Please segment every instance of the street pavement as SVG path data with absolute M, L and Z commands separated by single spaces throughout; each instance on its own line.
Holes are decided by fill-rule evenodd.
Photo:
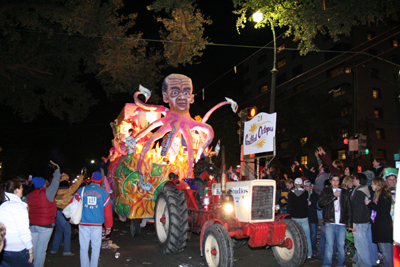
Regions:
M 182 253 L 170 255 L 163 255 L 158 248 L 157 239 L 153 225 L 148 225 L 142 229 L 141 234 L 136 237 L 132 237 L 130 233 L 130 221 L 124 223 L 117 220 L 114 223 L 114 229 L 111 235 L 111 243 L 120 247 L 117 249 L 102 249 L 100 254 L 99 267 L 117 267 L 121 266 L 146 267 L 200 267 L 205 266 L 200 253 L 199 245 L 200 235 L 192 233 L 185 249 Z M 234 267 L 254 267 L 260 266 L 280 267 L 273 255 L 272 250 L 263 248 L 253 249 L 246 245 L 238 249 L 234 249 Z M 62 256 L 62 251 L 63 247 L 60 247 L 58 253 L 54 254 L 47 253 L 45 267 L 53 267 L 80 266 L 79 255 L 79 238 L 72 239 L 71 250 L 75 255 L 67 257 Z M 303 266 L 322 266 L 322 260 L 313 258 L 306 261 Z M 345 266 L 351 266 L 351 260 L 346 256 Z M 119 259 L 115 257 L 116 252 L 120 253 Z M 49 244 L 51 248 L 52 239 Z

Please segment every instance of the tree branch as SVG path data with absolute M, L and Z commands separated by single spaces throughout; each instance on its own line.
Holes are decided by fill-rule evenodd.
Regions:
M 77 16 L 74 12 L 64 7 L 59 5 L 50 4 L 34 3 L 22 2 L 18 2 L 16 3 L 8 3 L 0 6 L 0 14 L 13 9 L 20 8 L 24 9 L 31 8 L 38 10 L 47 10 L 52 11 L 56 13 L 62 13 L 67 15 L 72 20 L 74 20 L 90 24 L 94 26 L 96 28 L 100 30 L 108 37 L 112 40 L 113 40 L 103 27 L 99 26 L 97 22 L 91 20 L 81 16 Z
M 179 0 L 174 0 L 175 4 L 176 7 L 179 15 L 181 19 L 181 26 L 183 31 L 187 38 L 190 38 L 186 25 L 186 19 L 181 6 L 180 5 Z

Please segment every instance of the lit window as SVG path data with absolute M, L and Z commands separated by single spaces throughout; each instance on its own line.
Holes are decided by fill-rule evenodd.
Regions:
M 385 139 L 385 134 L 384 129 L 378 128 L 376 130 L 376 135 L 377 139 Z
M 380 89 L 376 88 L 374 88 L 372 92 L 373 94 L 373 98 L 378 99 L 382 98 L 381 97 L 381 94 Z
M 301 156 L 300 163 L 301 164 L 303 165 L 308 164 L 308 157 L 306 156 Z
M 341 136 L 342 138 L 346 138 L 349 137 L 349 130 L 347 129 L 341 129 Z
M 278 69 L 286 65 L 286 59 L 284 58 L 280 60 L 277 62 L 277 67 Z
M 341 75 L 339 74 L 343 74 L 343 68 L 338 68 L 331 70 L 330 75 L 332 78 Z
M 346 93 L 346 89 L 345 88 L 341 86 L 341 87 L 333 89 L 331 89 L 328 93 L 332 94 L 334 96 L 332 97 L 337 97 L 343 95 L 347 94 Z
M 393 45 L 394 47 L 398 47 L 399 45 L 399 41 L 394 39 L 393 41 Z
M 279 53 L 285 49 L 285 44 L 283 44 L 277 48 L 277 53 Z
M 339 150 L 338 153 L 338 159 L 343 160 L 347 159 L 346 158 L 346 150 Z
M 383 110 L 380 108 L 375 108 L 374 113 L 374 117 L 377 119 L 382 119 L 383 117 Z
M 285 141 L 281 143 L 281 149 L 288 149 L 289 147 L 289 141 Z
M 268 85 L 264 85 L 260 87 L 260 92 L 262 93 L 268 91 Z
M 302 137 L 304 138 L 300 138 L 300 142 L 301 146 L 304 146 L 307 142 L 307 137 Z

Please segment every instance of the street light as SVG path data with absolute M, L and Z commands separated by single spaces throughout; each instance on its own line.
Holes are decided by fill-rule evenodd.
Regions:
M 270 109 L 270 113 L 273 113 L 275 109 L 274 107 L 275 105 L 275 94 L 276 76 L 278 71 L 276 68 L 276 39 L 274 27 L 273 23 L 271 19 L 267 18 L 271 26 L 272 34 L 273 32 L 274 50 L 274 56 L 273 67 L 271 71 L 272 75 L 271 82 L 271 90 Z M 258 11 L 259 12 L 254 13 L 253 16 L 253 20 L 256 22 L 261 22 L 263 19 L 263 13 Z

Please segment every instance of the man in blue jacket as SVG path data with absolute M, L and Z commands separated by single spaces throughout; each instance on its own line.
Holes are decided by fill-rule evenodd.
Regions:
M 75 195 L 76 200 L 83 198 L 83 202 L 82 217 L 79 226 L 80 259 L 81 267 L 97 267 L 99 258 L 102 240 L 102 226 L 104 223 L 106 230 L 106 235 L 110 234 L 113 225 L 112 212 L 110 197 L 106 190 L 100 187 L 102 180 L 102 176 L 100 172 L 93 172 L 91 180 L 91 184 L 85 187 L 79 189 Z M 90 264 L 88 255 L 89 245 L 90 241 L 92 250 Z

